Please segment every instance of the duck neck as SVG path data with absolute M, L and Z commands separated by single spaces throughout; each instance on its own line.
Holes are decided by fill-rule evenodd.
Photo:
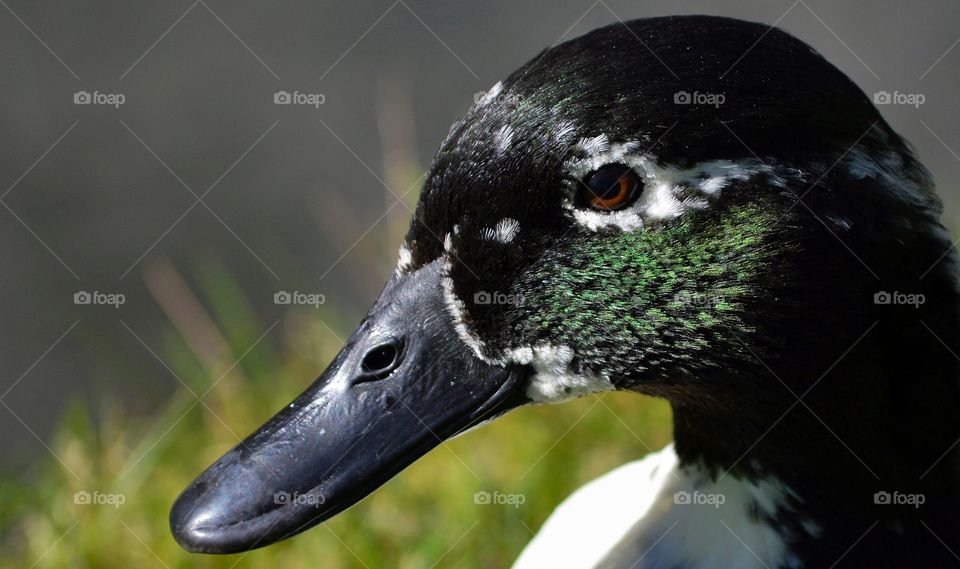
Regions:
M 786 488 L 784 500 L 766 522 L 779 528 L 805 566 L 832 566 L 837 556 L 859 540 L 869 543 L 848 554 L 860 561 L 851 565 L 879 567 L 910 566 L 915 559 L 901 559 L 905 551 L 929 552 L 931 565 L 957 561 L 950 550 L 960 553 L 960 527 L 956 514 L 960 505 L 960 361 L 953 352 L 960 348 L 960 331 L 950 303 L 917 314 L 888 318 L 864 324 L 862 335 L 850 334 L 848 346 L 834 346 L 835 354 L 795 354 L 793 359 L 781 356 L 740 371 L 735 378 L 717 377 L 725 386 L 723 396 L 674 398 L 673 403 L 677 454 L 681 464 L 704 469 L 715 479 L 730 476 L 751 482 L 772 481 Z M 823 365 L 819 372 L 812 370 L 810 361 Z

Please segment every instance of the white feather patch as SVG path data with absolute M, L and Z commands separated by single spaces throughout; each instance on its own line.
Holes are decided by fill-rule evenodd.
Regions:
M 461 341 L 475 353 L 480 359 L 485 361 L 484 353 L 485 344 L 471 329 L 468 323 L 468 314 L 465 304 L 456 295 L 453 281 L 449 274 L 451 266 L 449 260 L 444 265 L 444 275 L 441 280 L 446 308 L 456 332 Z
M 579 150 L 588 155 L 598 155 L 607 152 L 609 145 L 609 139 L 605 134 L 601 134 L 591 138 L 583 138 L 578 142 L 577 147 Z
M 498 242 L 504 244 L 511 243 L 516 237 L 521 226 L 517 220 L 510 218 L 504 218 L 498 222 L 494 228 L 486 228 L 481 231 L 481 238 L 485 240 Z
M 399 256 L 396 270 L 396 274 L 399 276 L 406 274 L 412 266 L 413 258 L 411 252 L 407 246 L 403 244 L 399 251 Z
M 551 403 L 563 401 L 596 392 L 613 390 L 614 386 L 608 378 L 589 374 L 574 374 L 570 365 L 576 355 L 572 349 L 563 345 L 538 344 L 540 345 L 509 349 L 502 360 L 501 365 L 513 363 L 532 366 L 534 373 L 527 388 L 526 394 L 534 403 Z
M 441 281 L 444 298 L 444 303 L 458 337 L 483 361 L 487 361 L 484 355 L 485 343 L 470 329 L 468 312 L 465 304 L 456 294 L 454 283 L 451 274 L 453 258 L 455 254 L 452 235 L 448 232 L 444 239 L 444 247 L 446 254 L 443 266 Z M 454 226 L 454 234 L 459 234 L 459 226 Z
M 680 466 L 672 444 L 661 451 L 616 469 L 580 488 L 557 508 L 514 564 L 513 569 L 535 569 L 561 567 L 594 567 L 606 569 L 668 569 L 679 567 L 694 569 L 755 569 L 759 567 L 799 567 L 799 562 L 789 549 L 783 536 L 764 521 L 764 517 L 778 512 L 793 493 L 776 479 L 749 481 L 727 476 L 715 481 L 699 466 Z M 807 519 L 800 524 L 814 536 L 819 534 L 819 525 Z M 754 508 L 763 515 L 754 516 Z
M 565 166 L 569 175 L 577 180 L 583 180 L 592 172 L 607 164 L 622 164 L 631 167 L 643 181 L 644 191 L 633 205 L 625 209 L 612 212 L 602 212 L 574 207 L 572 195 L 564 204 L 577 223 L 592 231 L 608 228 L 615 228 L 625 232 L 634 231 L 653 221 L 673 219 L 689 211 L 708 207 L 710 200 L 735 181 L 745 181 L 761 174 L 769 175 L 773 185 L 783 186 L 781 175 L 799 176 L 796 171 L 785 169 L 782 173 L 756 159 L 737 161 L 723 160 L 707 161 L 688 168 L 659 165 L 655 156 L 640 152 L 641 142 L 610 143 L 605 134 L 592 138 L 582 139 L 578 145 L 581 155 L 567 162 Z M 575 185 L 570 192 L 574 195 L 580 188 Z M 699 198 L 689 196 L 692 190 Z
M 569 121 L 564 120 L 559 122 L 556 127 L 552 131 L 552 138 L 559 143 L 565 144 L 569 139 L 575 135 L 577 128 L 575 124 Z
M 504 125 L 494 134 L 494 143 L 496 151 L 499 155 L 505 154 L 510 148 L 513 138 L 513 128 L 509 125 Z

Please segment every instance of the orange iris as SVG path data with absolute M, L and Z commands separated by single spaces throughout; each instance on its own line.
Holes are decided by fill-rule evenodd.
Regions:
M 633 181 L 627 178 L 629 177 L 625 175 L 620 177 L 615 186 L 611 188 L 601 196 L 594 195 L 590 201 L 590 205 L 596 209 L 614 210 L 626 203 L 632 193 L 633 187 Z
M 608 164 L 594 171 L 584 180 L 578 200 L 582 207 L 588 207 L 595 210 L 608 212 L 621 209 L 629 205 L 639 194 L 638 190 L 640 183 L 638 176 L 630 167 L 620 164 Z

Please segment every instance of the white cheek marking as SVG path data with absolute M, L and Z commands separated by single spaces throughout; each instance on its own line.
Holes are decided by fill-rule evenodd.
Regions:
M 561 345 L 538 344 L 538 345 L 511 349 L 507 351 L 501 365 L 512 363 L 531 366 L 535 372 L 528 385 L 526 394 L 535 403 L 549 403 L 558 402 L 582 396 L 593 392 L 614 390 L 614 386 L 607 378 L 590 375 L 578 375 L 573 373 L 570 366 L 575 354 L 571 348 Z
M 504 244 L 509 244 L 515 239 L 521 226 L 517 220 L 510 218 L 504 218 L 498 222 L 495 228 L 486 228 L 481 231 L 481 238 L 485 240 L 498 242 Z
M 455 294 L 453 279 L 450 275 L 452 268 L 452 260 L 454 255 L 452 235 L 449 233 L 445 235 L 444 244 L 446 253 L 442 273 L 441 281 L 444 298 L 444 303 L 458 337 L 483 361 L 487 361 L 484 356 L 485 344 L 470 328 L 468 313 L 465 303 Z M 454 232 L 458 233 L 458 227 L 455 225 Z
M 762 518 L 758 519 L 750 513 L 754 507 L 767 517 L 782 512 L 789 498 L 796 498 L 793 492 L 776 479 L 768 478 L 753 482 L 727 476 L 714 482 L 703 467 L 696 465 L 680 466 L 672 444 L 661 451 L 613 470 L 579 489 L 556 509 L 521 555 L 512 569 L 531 569 L 543 567 L 604 567 L 665 568 L 669 567 L 745 569 L 759 566 L 796 568 L 801 565 L 781 534 Z M 811 520 L 801 520 L 801 527 L 815 538 L 820 532 L 819 526 Z
M 454 289 L 454 284 L 452 278 L 448 276 L 444 276 L 441 281 L 443 289 L 445 304 L 447 311 L 451 318 L 455 330 L 459 338 L 482 360 L 487 361 L 484 356 L 485 344 L 477 335 L 473 333 L 468 324 L 466 316 L 467 312 L 465 304 L 456 296 Z M 444 268 L 447 275 L 449 271 L 449 261 Z
M 412 266 L 413 259 L 411 251 L 408 249 L 406 245 L 400 247 L 398 263 L 396 269 L 396 274 L 399 276 L 406 274 Z

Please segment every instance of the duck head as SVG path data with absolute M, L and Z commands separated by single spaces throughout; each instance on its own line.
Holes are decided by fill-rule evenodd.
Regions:
M 287 408 L 209 468 L 178 498 L 170 517 L 177 542 L 190 551 L 224 553 L 265 546 L 316 525 L 359 501 L 443 440 L 523 404 L 555 402 L 599 391 L 622 389 L 667 398 L 674 406 L 678 452 L 684 461 L 701 460 L 718 468 L 759 469 L 794 463 L 817 443 L 827 453 L 837 444 L 825 433 L 797 441 L 793 416 L 763 438 L 759 436 L 853 344 L 861 345 L 836 367 L 865 370 L 814 392 L 809 405 L 832 417 L 827 408 L 865 388 L 882 394 L 858 410 L 863 426 L 886 421 L 888 400 L 897 390 L 876 378 L 899 370 L 887 353 L 904 318 L 922 315 L 946 337 L 956 334 L 954 321 L 921 307 L 884 304 L 884 291 L 925 295 L 926 303 L 956 295 L 942 256 L 950 245 L 928 175 L 858 87 L 807 45 L 779 30 L 735 20 L 711 17 L 668 17 L 612 25 L 545 51 L 487 92 L 451 130 L 433 161 L 397 267 L 384 292 L 328 370 Z M 832 428 L 856 442 L 868 434 L 846 417 Z M 877 470 L 893 462 L 867 452 Z M 833 468 L 847 468 L 848 457 L 841 448 Z

